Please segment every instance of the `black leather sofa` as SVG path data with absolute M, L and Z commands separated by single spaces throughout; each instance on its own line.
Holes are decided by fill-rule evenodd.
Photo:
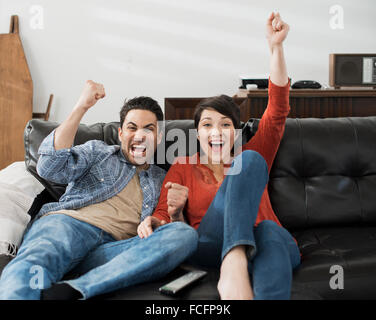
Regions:
M 302 256 L 302 263 L 294 272 L 291 299 L 376 299 L 376 221 L 376 117 L 355 118 L 301 119 L 287 119 L 285 133 L 271 171 L 268 187 L 272 205 L 283 226 L 290 231 L 298 242 Z M 157 291 L 160 286 L 186 272 L 191 267 L 183 264 L 166 277 L 151 283 L 139 285 L 93 298 L 100 299 L 219 299 L 216 286 L 219 275 L 218 270 L 209 270 L 208 276 L 191 288 L 174 297 L 163 296 Z M 36 172 L 37 152 L 41 140 L 59 124 L 38 120 L 31 120 L 25 129 L 25 144 L 27 169 L 47 188 L 37 198 L 29 214 L 34 215 L 45 201 L 56 201 L 64 191 L 65 186 L 51 183 L 40 178 Z M 118 122 L 104 124 L 80 125 L 74 144 L 80 144 L 91 139 L 100 139 L 109 144 L 118 144 L 117 133 Z M 193 128 L 193 120 L 175 120 L 166 122 L 166 133 L 175 128 L 183 129 L 188 136 L 188 130 Z M 257 130 L 259 119 L 251 119 L 243 125 L 243 141 L 247 141 Z M 188 138 L 185 152 L 190 153 Z M 166 141 L 166 150 L 171 144 L 175 141 Z M 67 278 L 77 276 L 68 273 Z M 169 164 L 161 165 L 168 170 Z M 338 272 L 342 268 L 343 273 Z

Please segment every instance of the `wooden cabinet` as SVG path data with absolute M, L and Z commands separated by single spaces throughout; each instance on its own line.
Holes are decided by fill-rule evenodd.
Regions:
M 18 16 L 12 16 L 10 30 L 10 34 L 0 34 L 0 170 L 13 162 L 24 160 L 24 149 L 23 134 L 26 124 L 32 117 L 33 95 L 33 86 L 31 76 L 29 71 L 18 31 Z
M 343 117 L 376 116 L 376 90 L 367 89 L 351 90 L 337 89 L 333 90 L 317 89 L 290 89 L 290 105 L 291 109 L 289 117 L 294 118 L 303 118 L 312 117 L 316 118 Z M 233 97 L 235 102 L 240 106 L 241 116 L 241 121 L 246 121 L 250 118 L 261 118 L 267 105 L 268 99 L 268 90 L 254 90 L 250 91 L 242 90 Z M 193 115 L 195 107 L 202 98 L 165 98 L 165 114 L 166 120 L 181 119 L 193 119 Z

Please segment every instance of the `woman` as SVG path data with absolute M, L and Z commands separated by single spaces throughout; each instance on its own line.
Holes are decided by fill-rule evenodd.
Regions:
M 300 254 L 297 244 L 287 230 L 283 228 L 272 210 L 266 187 L 268 176 L 284 130 L 285 121 L 289 111 L 289 85 L 282 45 L 290 27 L 283 22 L 279 14 L 272 13 L 267 22 L 267 37 L 271 53 L 271 69 L 269 83 L 269 101 L 268 106 L 259 124 L 258 130 L 254 137 L 237 152 L 230 168 L 228 165 L 231 161 L 230 153 L 237 137 L 236 132 L 240 125 L 239 108 L 229 97 L 223 95 L 205 100 L 198 105 L 195 112 L 195 125 L 197 129 L 201 152 L 191 157 L 176 159 L 165 178 L 158 205 L 152 216 L 145 219 L 138 227 L 138 235 L 143 238 L 147 237 L 158 227 L 168 222 L 185 221 L 197 230 L 199 237 L 198 248 L 189 261 L 205 267 L 220 266 L 220 278 L 217 286 L 221 299 L 290 299 L 292 271 L 300 262 Z

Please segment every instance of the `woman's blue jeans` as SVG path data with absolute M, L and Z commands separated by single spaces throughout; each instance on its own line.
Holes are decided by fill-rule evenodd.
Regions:
M 80 292 L 84 299 L 100 294 L 144 282 L 155 280 L 167 274 L 175 268 L 194 252 L 197 247 L 197 231 L 185 223 L 177 222 L 163 225 L 147 238 L 142 239 L 137 236 L 126 240 L 116 241 L 107 233 L 96 227 L 63 214 L 55 214 L 38 219 L 26 233 L 18 254 L 4 269 L 0 279 L 0 299 L 40 299 L 41 289 L 48 288 L 54 283 L 59 282 L 67 272 L 73 269 L 83 275 L 73 280 L 64 281 Z
M 225 255 L 235 246 L 246 245 L 249 264 L 248 269 L 253 289 L 255 299 L 290 299 L 292 276 L 292 270 L 300 264 L 300 253 L 297 245 L 290 233 L 271 220 L 265 220 L 254 227 L 262 195 L 268 180 L 267 164 L 259 153 L 252 151 L 245 151 L 235 158 L 229 171 L 208 210 L 202 220 L 198 229 L 199 240 L 197 251 L 189 258 L 189 262 L 208 267 L 219 267 Z

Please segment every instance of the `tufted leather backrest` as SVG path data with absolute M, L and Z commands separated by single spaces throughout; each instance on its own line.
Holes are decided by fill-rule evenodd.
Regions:
M 294 119 L 287 119 L 285 133 L 271 171 L 269 183 L 269 190 L 272 205 L 282 224 L 290 230 L 303 228 L 336 226 L 343 225 L 352 226 L 362 224 L 372 224 L 376 222 L 376 117 L 366 117 L 362 118 Z
M 376 223 L 376 117 L 361 117 L 359 118 L 297 119 L 287 119 L 285 133 L 271 171 L 268 188 L 273 208 L 283 226 L 291 231 L 315 227 L 363 224 Z M 25 128 L 25 160 L 28 170 L 38 179 L 57 200 L 65 190 L 65 186 L 52 183 L 40 178 L 36 172 L 37 152 L 41 142 L 59 123 L 39 120 L 31 120 Z M 107 144 L 120 144 L 117 137 L 118 121 L 105 124 L 80 125 L 74 144 L 81 144 L 89 140 L 96 139 L 104 140 Z M 193 120 L 166 120 L 165 139 L 175 129 L 182 129 L 187 137 L 189 130 L 194 128 Z M 247 141 L 256 133 L 259 119 L 250 119 L 243 127 L 243 141 Z M 185 140 L 186 147 L 174 155 L 193 154 L 197 149 L 192 146 L 197 142 L 195 136 Z M 177 141 L 177 137 L 164 142 L 166 150 Z M 163 156 L 166 151 L 157 149 L 157 156 Z M 160 166 L 167 170 L 171 163 L 165 163 Z

